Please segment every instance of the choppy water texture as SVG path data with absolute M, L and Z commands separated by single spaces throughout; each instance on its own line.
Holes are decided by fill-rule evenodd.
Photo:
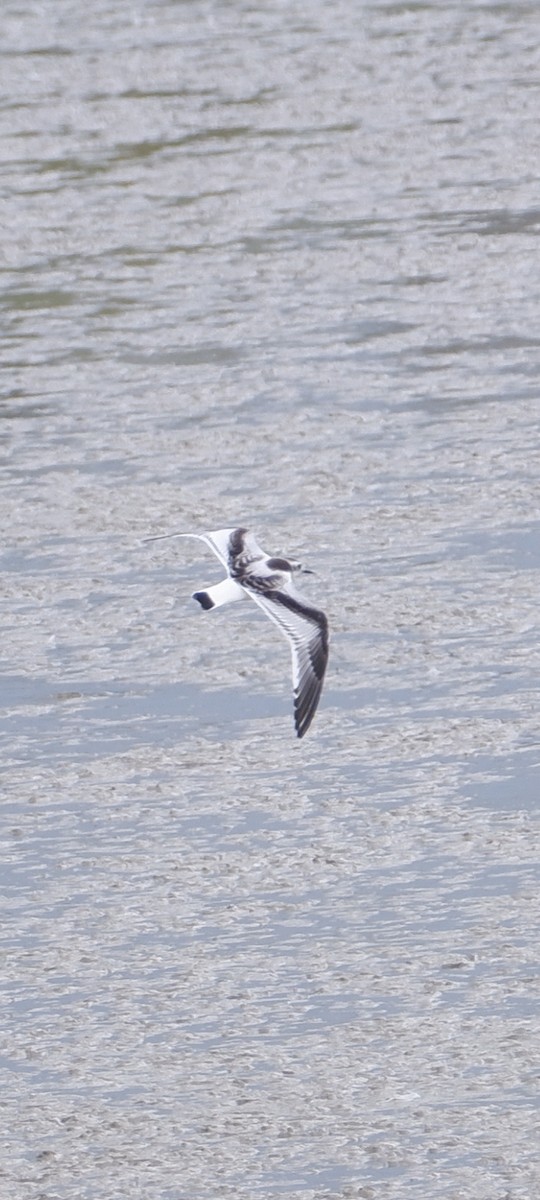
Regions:
M 287 3 L 7 0 L 2 9 L 1 67 L 3 392 L 1 401 L 3 846 L 1 1200 L 247 1200 L 358 1197 L 375 1200 L 532 1200 L 540 1191 L 538 1120 L 538 605 L 540 556 L 539 297 L 540 38 L 537 3 Z M 299 556 L 317 571 L 310 593 L 330 613 L 333 655 L 320 713 L 304 742 L 294 740 L 287 646 L 253 606 L 204 615 L 190 599 L 191 590 L 220 578 L 219 564 L 196 542 L 141 543 L 150 534 L 239 523 L 252 526 L 267 550 Z

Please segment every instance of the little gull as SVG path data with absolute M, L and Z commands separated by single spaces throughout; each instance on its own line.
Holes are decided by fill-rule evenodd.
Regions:
M 296 590 L 293 581 L 295 573 L 312 573 L 298 563 L 284 558 L 267 556 L 246 528 L 228 528 L 197 534 L 172 534 L 164 536 L 196 538 L 204 542 L 212 549 L 227 571 L 227 577 L 219 583 L 192 594 L 205 611 L 248 597 L 252 599 L 278 627 L 290 642 L 292 654 L 292 673 L 294 692 L 294 717 L 297 736 L 302 739 L 311 724 L 319 702 L 328 658 L 328 624 L 326 615 L 315 607 Z

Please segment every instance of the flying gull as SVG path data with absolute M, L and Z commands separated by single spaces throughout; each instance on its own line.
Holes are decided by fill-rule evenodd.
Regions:
M 246 528 L 228 528 L 197 534 L 180 534 L 163 535 L 196 538 L 206 543 L 225 567 L 228 576 L 220 582 L 192 595 L 206 611 L 249 596 L 280 629 L 291 645 L 295 727 L 298 738 L 302 738 L 311 724 L 319 702 L 328 658 L 328 622 L 325 614 L 316 608 L 296 590 L 293 581 L 295 573 L 311 573 L 299 563 L 279 557 L 270 557 L 259 547 L 251 533 Z

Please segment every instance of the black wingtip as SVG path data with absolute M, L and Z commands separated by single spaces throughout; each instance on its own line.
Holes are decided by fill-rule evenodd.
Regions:
M 210 610 L 215 606 L 213 601 L 207 592 L 204 591 L 200 592 L 193 593 L 192 598 L 198 601 L 204 610 Z
M 309 718 L 302 723 L 304 724 L 295 723 L 296 733 L 297 738 L 300 739 L 304 737 L 311 725 L 313 718 L 315 714 L 313 713 Z
M 300 739 L 304 737 L 310 727 L 314 717 L 318 701 L 318 696 L 310 710 L 303 713 L 300 713 L 297 709 L 295 712 L 295 722 L 296 736 Z
M 302 694 L 296 689 L 294 695 L 294 718 L 297 737 L 302 738 L 309 729 L 316 714 L 321 694 L 324 676 L 325 660 L 321 678 L 313 678 Z

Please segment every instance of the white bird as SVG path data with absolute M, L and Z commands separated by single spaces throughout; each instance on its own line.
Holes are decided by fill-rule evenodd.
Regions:
M 197 534 L 171 534 L 162 536 L 196 538 L 204 542 L 212 549 L 227 571 L 227 577 L 217 584 L 192 594 L 205 611 L 249 597 L 266 613 L 290 642 L 292 654 L 292 673 L 294 692 L 294 718 L 297 737 L 303 737 L 313 720 L 320 698 L 328 657 L 328 624 L 326 615 L 315 607 L 296 590 L 293 581 L 294 573 L 311 573 L 299 563 L 279 557 L 269 557 L 258 545 L 249 531 L 243 528 L 228 528 Z

